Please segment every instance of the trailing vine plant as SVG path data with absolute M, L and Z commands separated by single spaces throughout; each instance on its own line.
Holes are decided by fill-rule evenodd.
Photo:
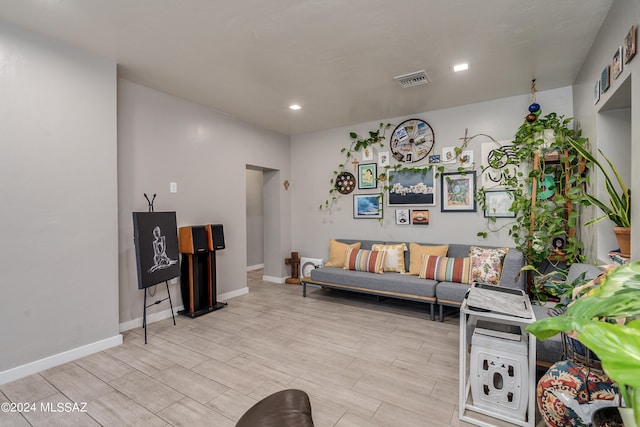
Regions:
M 497 184 L 498 187 L 511 190 L 513 194 L 513 203 L 510 209 L 515 215 L 515 219 L 508 224 L 509 234 L 513 239 L 516 247 L 524 253 L 528 264 L 537 267 L 544 261 L 561 260 L 569 264 L 584 261 L 583 244 L 576 236 L 578 226 L 579 210 L 588 178 L 584 172 L 586 160 L 571 146 L 570 140 L 584 147 L 588 142 L 587 138 L 582 137 L 581 132 L 569 128 L 572 119 L 552 113 L 542 117 L 538 114 L 531 113 L 518 129 L 513 140 L 512 150 L 508 160 L 502 157 L 508 155 L 497 150 L 497 155 L 489 161 L 488 167 L 497 168 L 507 163 L 517 167 L 513 168 L 504 168 Z M 485 193 L 489 189 L 479 188 L 476 194 L 476 199 L 482 209 L 486 209 Z M 551 246 L 551 241 L 557 237 L 563 237 L 565 244 L 561 251 Z M 534 181 L 537 185 L 535 201 L 532 195 Z M 539 112 L 539 105 L 534 103 L 530 109 Z M 489 217 L 489 223 L 496 223 L 496 217 Z M 487 231 L 481 231 L 478 236 L 487 237 Z
M 365 138 L 360 137 L 357 133 L 352 131 L 349 135 L 351 140 L 349 147 L 343 147 L 340 152 L 345 155 L 345 160 L 338 165 L 337 169 L 333 171 L 333 175 L 329 182 L 330 183 L 329 196 L 319 207 L 320 210 L 330 210 L 337 199 L 339 194 L 336 188 L 336 179 L 340 174 L 344 172 L 347 165 L 352 158 L 354 158 L 354 153 L 359 152 L 364 149 L 378 145 L 383 148 L 384 145 L 386 130 L 392 126 L 390 123 L 380 123 L 378 129 L 373 131 L 369 131 L 369 136 Z M 379 174 L 378 179 L 382 179 L 379 177 L 384 174 Z

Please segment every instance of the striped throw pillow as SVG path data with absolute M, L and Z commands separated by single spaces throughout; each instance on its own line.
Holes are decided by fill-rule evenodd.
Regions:
M 348 270 L 363 271 L 380 274 L 383 274 L 384 263 L 385 259 L 385 251 L 361 250 L 349 247 L 346 252 L 346 256 L 344 269 Z
M 470 258 L 452 258 L 436 256 L 425 254 L 423 256 L 419 276 L 420 278 L 468 284 L 470 283 L 471 262 Z

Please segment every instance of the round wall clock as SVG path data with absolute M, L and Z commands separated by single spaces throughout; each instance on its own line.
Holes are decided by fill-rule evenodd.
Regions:
M 342 172 L 336 177 L 335 182 L 335 186 L 338 192 L 342 194 L 348 194 L 355 190 L 356 184 L 356 180 L 354 175 L 348 172 Z
M 435 142 L 433 129 L 428 123 L 420 119 L 410 119 L 406 120 L 396 127 L 391 135 L 390 144 L 390 149 L 394 158 L 399 162 L 410 163 L 418 162 L 426 157 L 432 150 Z

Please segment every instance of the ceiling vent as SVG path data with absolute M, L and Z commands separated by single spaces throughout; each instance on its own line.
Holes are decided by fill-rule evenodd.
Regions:
M 403 87 L 408 87 L 420 85 L 425 84 L 431 82 L 424 69 L 419 71 L 394 77 L 395 80 Z

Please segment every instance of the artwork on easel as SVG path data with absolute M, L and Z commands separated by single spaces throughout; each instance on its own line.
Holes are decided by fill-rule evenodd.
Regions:
M 176 217 L 176 212 L 133 212 L 134 236 L 138 275 L 138 288 L 143 289 L 180 276 L 180 272 Z

